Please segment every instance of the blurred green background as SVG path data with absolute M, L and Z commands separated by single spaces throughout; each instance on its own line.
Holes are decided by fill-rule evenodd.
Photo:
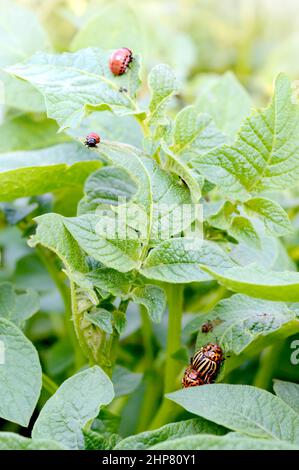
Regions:
M 22 61 L 39 50 L 55 52 L 72 51 L 91 46 L 109 49 L 125 46 L 142 55 L 144 75 L 157 63 L 167 63 L 173 67 L 181 81 L 183 92 L 176 98 L 176 109 L 198 100 L 205 83 L 210 83 L 214 76 L 230 71 L 234 72 L 253 98 L 254 106 L 266 104 L 272 92 L 274 79 L 278 72 L 286 72 L 293 81 L 299 78 L 299 3 L 295 0 L 158 0 L 127 1 L 89 0 L 20 0 L 14 3 L 7 0 L 0 0 L 0 67 Z M 0 207 L 0 281 L 11 281 L 19 290 L 33 288 L 39 292 L 41 299 L 40 313 L 31 318 L 26 327 L 26 334 L 37 346 L 45 372 L 59 383 L 73 372 L 74 353 L 65 322 L 65 307 L 57 290 L 37 253 L 28 248 L 26 238 L 34 228 L 22 222 L 26 209 L 31 217 L 51 210 L 72 216 L 83 191 L 78 187 L 78 194 L 72 188 L 72 205 L 63 189 L 54 194 L 32 198 L 29 203 L 5 207 L 5 218 Z M 68 134 L 56 134 L 57 125 L 46 118 L 43 100 L 36 90 L 0 72 L 0 77 L 6 85 L 6 105 L 0 117 L 0 152 L 42 148 L 70 139 Z M 142 402 L 144 382 L 137 387 L 141 379 L 139 359 L 143 356 L 142 334 L 137 309 L 133 306 L 130 311 L 130 321 L 122 342 L 119 363 L 134 372 L 133 382 L 137 388 L 124 407 L 118 408 L 120 402 L 116 403 L 112 411 L 117 413 L 122 408 L 121 434 L 126 435 L 134 431 L 136 411 Z M 228 293 L 213 282 L 189 286 L 185 292 L 186 322 L 197 312 L 204 313 Z M 106 129 L 105 137 L 111 138 L 111 126 L 113 130 L 112 138 L 138 145 L 141 138 L 136 123 L 118 127 L 106 112 L 105 119 L 96 114 L 92 119 Z M 289 364 L 291 338 L 279 347 L 271 375 L 285 380 L 298 381 L 299 375 L 298 367 Z M 297 232 L 285 242 L 286 247 L 293 260 L 298 264 L 298 220 L 299 207 L 297 192 L 285 196 L 282 203 L 292 216 Z M 258 367 L 258 357 L 245 363 L 228 379 L 235 383 L 251 383 Z M 163 354 L 166 337 L 166 321 L 155 328 L 155 355 Z M 3 429 L 14 430 L 15 425 L 3 423 Z M 147 99 L 147 89 L 141 90 L 141 99 Z M 264 256 L 272 258 L 271 245 Z M 186 342 L 190 348 L 194 343 L 189 337 Z M 39 405 L 48 397 L 44 392 Z M 81 127 L 75 135 L 84 135 Z M 19 222 L 19 229 L 14 226 L 15 221 Z
M 279 72 L 285 71 L 293 78 L 298 77 L 299 67 L 298 55 L 299 45 L 299 6 L 296 0 L 206 0 L 152 0 L 132 1 L 120 0 L 116 1 L 98 0 L 19 0 L 19 3 L 34 10 L 47 30 L 52 46 L 57 50 L 76 50 L 83 47 L 92 46 L 107 48 L 114 48 L 123 44 L 142 54 L 147 69 L 158 63 L 166 62 L 173 66 L 182 79 L 189 79 L 188 89 L 191 95 L 195 92 L 198 80 L 204 80 L 202 74 L 224 73 L 227 69 L 234 71 L 242 82 L 259 97 L 270 92 L 274 76 Z

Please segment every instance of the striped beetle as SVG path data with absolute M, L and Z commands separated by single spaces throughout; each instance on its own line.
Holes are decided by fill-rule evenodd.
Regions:
M 224 359 L 222 350 L 220 346 L 215 343 L 209 343 L 198 350 L 194 356 L 190 359 L 190 366 L 186 369 L 182 380 L 182 384 L 184 388 L 192 386 L 197 386 L 212 383 L 215 379 L 220 369 L 221 364 Z

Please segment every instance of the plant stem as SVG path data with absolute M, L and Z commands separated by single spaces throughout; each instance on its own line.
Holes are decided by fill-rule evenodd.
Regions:
M 66 310 L 70 311 L 70 296 L 66 284 L 65 286 L 63 273 L 58 270 L 55 263 L 55 259 L 52 254 L 42 247 L 37 245 L 36 250 L 39 257 L 45 266 L 47 270 L 55 284 L 60 294 L 65 306 Z
M 103 333 L 103 341 L 100 348 L 100 352 L 98 364 L 102 367 L 110 378 L 112 377 L 113 368 L 116 360 L 118 347 L 119 343 L 119 334 L 115 328 L 113 328 L 113 332 L 107 338 L 105 333 Z M 118 310 L 125 314 L 127 310 L 129 303 L 129 299 L 124 299 L 119 302 Z
M 149 423 L 151 422 L 152 418 L 157 410 L 161 393 L 160 383 L 162 382 L 160 377 L 156 370 L 151 371 L 147 371 L 144 376 L 145 390 L 142 402 L 142 405 L 139 414 L 139 418 L 135 432 L 135 433 L 139 433 L 144 431 L 148 429 Z
M 224 298 L 227 292 L 226 287 L 220 286 L 205 295 L 197 297 L 187 305 L 186 311 L 194 313 L 200 312 L 204 314 L 210 312 L 218 302 Z
M 180 364 L 171 356 L 180 348 L 181 340 L 181 326 L 183 310 L 183 285 L 169 284 L 167 287 L 168 309 L 168 326 L 167 343 L 166 356 L 164 390 L 164 394 L 171 392 L 176 388 L 176 381 L 178 374 L 180 371 Z M 164 397 L 161 405 L 157 413 L 150 426 L 150 429 L 155 429 L 167 423 L 171 417 L 176 416 L 179 409 L 180 408 L 168 400 Z
M 88 359 L 90 367 L 96 364 L 96 362 L 91 350 L 88 345 L 82 328 L 81 323 L 82 318 L 81 314 L 78 310 L 78 303 L 77 301 L 75 285 L 73 281 L 70 282 L 71 295 L 72 313 L 73 325 L 76 336 L 77 341 L 79 342 L 80 348 L 80 354 L 82 350 L 84 356 Z
M 262 354 L 260 358 L 260 362 L 258 370 L 253 383 L 254 386 L 265 389 L 267 390 L 271 388 L 271 380 L 273 376 L 275 368 L 283 347 L 283 341 L 275 343 L 275 346 L 270 346 L 265 349 Z
M 168 318 L 168 330 L 167 339 L 166 360 L 165 371 L 164 394 L 174 390 L 177 376 L 179 372 L 180 366 L 176 360 L 171 357 L 180 348 L 181 342 L 181 326 L 183 310 L 183 285 L 169 284 L 167 287 L 168 311 L 169 309 Z
M 145 355 L 145 369 L 147 370 L 151 369 L 152 363 L 153 363 L 154 355 L 152 344 L 152 326 L 151 321 L 144 306 L 140 306 L 141 325 L 141 329 L 143 340 Z
M 149 423 L 157 407 L 158 396 L 161 392 L 159 385 L 159 378 L 157 373 L 153 368 L 154 354 L 152 340 L 153 331 L 152 330 L 152 323 L 144 306 L 140 306 L 141 326 L 144 348 L 144 376 L 145 390 L 138 422 L 136 429 L 136 433 L 146 430 Z
M 103 333 L 103 343 L 100 348 L 101 349 L 98 363 L 110 378 L 112 377 L 113 368 L 115 363 L 119 337 L 118 333 L 114 330 L 112 334 L 111 334 L 106 337 L 106 333 Z
M 127 307 L 128 309 L 129 301 L 128 299 L 123 299 L 125 300 L 121 300 L 119 304 L 118 310 L 124 313 L 126 313 Z
M 48 376 L 44 373 L 42 373 L 42 385 L 45 390 L 52 396 L 57 390 L 58 389 L 58 385 Z
M 144 137 L 148 137 L 150 135 L 150 131 L 146 121 L 144 121 L 146 120 L 139 117 L 141 116 L 135 115 L 134 115 L 137 121 L 140 125 L 143 132 Z
M 64 322 L 65 324 L 65 333 L 70 339 L 72 343 L 75 357 L 75 369 L 77 370 L 83 365 L 85 361 L 78 345 L 77 340 L 71 319 L 72 319 L 72 308 L 71 293 L 68 287 L 65 282 L 65 277 L 63 273 L 57 268 L 55 261 L 55 257 L 53 257 L 52 253 L 40 246 L 36 247 L 36 252 L 46 268 L 53 280 L 60 294 L 64 304 L 65 310 Z

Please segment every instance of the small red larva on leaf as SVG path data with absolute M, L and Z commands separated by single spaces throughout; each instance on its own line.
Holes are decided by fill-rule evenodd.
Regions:
M 88 134 L 85 139 L 85 142 L 84 142 L 87 147 L 97 147 L 97 144 L 100 143 L 100 137 L 97 133 L 93 132 L 92 132 Z
M 207 321 L 207 322 L 203 324 L 201 329 L 202 333 L 207 333 L 213 330 L 213 325 L 211 321 Z
M 129 64 L 132 62 L 133 58 L 133 54 L 131 50 L 127 48 L 122 48 L 115 50 L 111 55 L 109 59 L 109 67 L 111 71 L 114 75 L 119 76 L 125 73 L 127 69 Z

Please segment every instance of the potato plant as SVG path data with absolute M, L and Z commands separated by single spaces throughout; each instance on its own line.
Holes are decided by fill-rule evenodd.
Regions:
M 282 72 L 275 78 L 272 96 L 266 106 L 261 108 L 231 72 L 205 79 L 195 100 L 187 100 L 186 80 L 166 64 L 151 65 L 136 51 L 124 74 L 114 75 L 108 65 L 114 49 L 95 47 L 91 40 L 93 28 L 80 30 L 68 52 L 56 52 L 51 45 L 44 30 L 30 11 L 5 2 L 3 13 L 12 31 L 0 29 L 0 38 L 20 37 L 16 50 L 0 45 L 3 120 L 0 129 L 0 245 L 1 249 L 0 290 L 0 449 L 70 449 L 74 450 L 153 449 L 299 449 L 299 387 L 298 383 L 299 279 L 296 262 L 299 162 L 299 110 L 291 79 Z M 207 343 L 218 343 L 225 358 L 211 383 L 182 389 L 181 380 L 192 356 Z M 85 140 L 90 131 L 99 134 L 101 141 L 89 149 Z

